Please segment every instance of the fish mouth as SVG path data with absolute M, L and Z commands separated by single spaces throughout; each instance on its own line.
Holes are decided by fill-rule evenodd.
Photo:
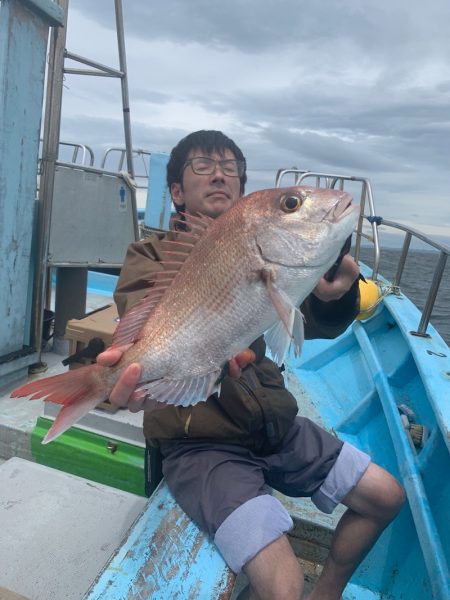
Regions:
M 332 207 L 325 216 L 325 220 L 336 223 L 344 219 L 348 216 L 355 212 L 359 211 L 359 205 L 353 204 L 353 200 L 351 195 L 345 192 L 343 194 Z

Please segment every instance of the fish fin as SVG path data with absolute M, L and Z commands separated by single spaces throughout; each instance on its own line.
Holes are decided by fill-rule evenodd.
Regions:
M 162 240 L 161 245 L 162 249 L 159 254 L 161 259 L 159 263 L 162 269 L 153 275 L 147 295 L 139 302 L 121 319 L 113 337 L 112 346 L 116 347 L 136 342 L 139 338 L 140 333 L 152 313 L 158 305 L 166 292 L 170 287 L 196 243 L 214 220 L 209 217 L 184 214 L 186 220 L 178 222 L 188 224 L 190 230 L 186 232 L 182 231 L 177 232 L 177 240 Z
M 102 401 L 106 400 L 106 394 L 101 397 L 96 393 L 85 397 L 76 403 L 63 406 L 59 412 L 53 424 L 45 436 L 41 443 L 46 444 L 57 438 Z
M 136 342 L 139 338 L 139 334 L 153 312 L 160 302 L 166 291 L 170 287 L 178 269 L 169 271 L 160 270 L 155 274 L 153 284 L 146 296 L 126 313 L 121 319 L 114 333 L 112 343 L 112 347 L 122 346 Z
M 286 328 L 285 323 L 280 320 L 275 323 L 264 335 L 265 340 L 275 362 L 281 367 L 292 342 L 295 354 L 298 358 L 300 356 L 304 338 L 304 334 L 303 315 L 295 306 L 292 312 L 293 317 L 291 334 Z
M 179 219 L 173 219 L 173 223 L 179 223 L 185 228 L 187 224 L 189 228 L 187 232 L 182 230 L 177 231 L 177 237 L 179 233 L 180 234 L 187 233 L 188 235 L 192 235 L 196 237 L 201 237 L 204 231 L 208 229 L 210 225 L 214 222 L 213 218 L 199 213 L 195 215 L 194 214 L 190 214 L 183 212 L 179 212 L 185 220 Z
M 91 365 L 50 377 L 40 379 L 24 385 L 12 392 L 11 397 L 16 398 L 30 396 L 31 400 L 41 398 L 45 401 L 63 405 L 55 421 L 42 443 L 47 443 L 60 435 L 98 404 L 107 398 L 107 392 L 96 374 L 103 368 L 97 365 Z
M 265 334 L 265 340 L 275 361 L 280 366 L 283 362 L 291 343 L 293 343 L 296 356 L 300 355 L 304 339 L 304 333 L 303 316 L 299 309 L 294 305 L 286 293 L 275 285 L 272 280 L 271 273 L 266 271 L 263 274 L 262 278 L 265 283 L 270 298 L 279 316 L 280 320 L 273 325 Z
M 295 311 L 294 323 L 293 332 L 293 342 L 295 355 L 297 358 L 300 357 L 305 337 L 304 330 L 304 326 L 305 318 L 303 314 L 300 310 L 296 308 Z
M 189 227 L 189 231 L 176 231 L 176 238 L 172 240 L 166 239 L 161 241 L 162 250 L 160 253 L 162 265 L 170 266 L 170 269 L 180 269 L 184 261 L 191 253 L 192 249 L 214 221 L 212 218 L 205 215 L 193 215 L 185 213 L 181 213 L 185 220 L 177 219 L 174 221 Z
M 185 406 L 194 405 L 201 401 L 206 401 L 209 396 L 219 389 L 217 382 L 220 372 L 220 368 L 204 375 L 184 378 L 180 380 L 168 379 L 164 378 L 152 381 L 139 386 L 136 390 L 138 393 L 144 390 L 154 399 L 161 403 L 178 406 Z

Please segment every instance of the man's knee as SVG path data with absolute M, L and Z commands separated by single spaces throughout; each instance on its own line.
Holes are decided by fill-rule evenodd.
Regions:
M 215 533 L 214 541 L 228 565 L 235 573 L 239 573 L 244 565 L 246 564 L 263 549 L 279 538 L 292 527 L 293 523 L 289 514 L 279 500 L 267 494 L 249 500 L 237 508 L 225 519 Z
M 283 535 L 263 549 L 245 565 L 243 569 L 249 579 L 253 594 L 250 598 L 254 597 L 264 600 L 300 600 L 303 590 L 303 572 L 286 536 Z
M 388 522 L 395 518 L 405 502 L 405 493 L 402 487 L 394 477 L 385 470 L 375 464 L 371 463 L 363 476 L 356 486 L 344 499 L 343 503 L 359 514 Z

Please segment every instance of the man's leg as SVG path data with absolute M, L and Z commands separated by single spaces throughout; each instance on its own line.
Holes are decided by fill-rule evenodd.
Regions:
M 383 469 L 371 463 L 358 483 L 346 496 L 341 502 L 349 508 L 341 519 L 336 529 L 329 554 L 322 573 L 307 600 L 339 600 L 346 585 L 354 571 L 374 544 L 381 533 L 400 511 L 405 499 L 404 491 L 395 479 Z
M 300 600 L 303 590 L 303 573 L 285 534 L 260 551 L 256 556 L 247 563 L 243 569 L 250 582 L 250 593 L 245 600 Z
M 264 459 L 255 457 L 246 448 L 215 444 L 213 449 L 208 449 L 207 444 L 190 444 L 162 445 L 164 458 L 163 467 L 168 485 L 180 505 L 213 539 L 230 568 L 238 574 L 243 568 L 249 578 L 254 600 L 299 600 L 303 589 L 303 580 L 300 567 L 284 533 L 292 527 L 292 520 L 285 508 L 277 499 L 268 493 L 263 475 Z

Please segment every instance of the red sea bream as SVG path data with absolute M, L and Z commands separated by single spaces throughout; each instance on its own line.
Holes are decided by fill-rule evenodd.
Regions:
M 243 198 L 214 221 L 208 217 L 186 215 L 186 227 L 177 233 L 175 241 L 164 241 L 163 271 L 156 276 L 145 299 L 127 313 L 118 326 L 113 342 L 116 347 L 133 343 L 115 367 L 89 366 L 24 385 L 11 394 L 15 397 L 31 396 L 64 405 L 43 442 L 47 443 L 62 433 L 91 409 L 106 399 L 121 373 L 130 363 L 139 362 L 143 368 L 137 395 L 150 395 L 155 401 L 186 406 L 205 400 L 216 390 L 222 369 L 228 360 L 247 347 L 264 332 L 272 357 L 281 365 L 291 342 L 299 353 L 303 338 L 303 319 L 298 308 L 337 258 L 341 248 L 355 226 L 358 212 L 349 194 L 340 191 L 305 187 L 261 190 Z

